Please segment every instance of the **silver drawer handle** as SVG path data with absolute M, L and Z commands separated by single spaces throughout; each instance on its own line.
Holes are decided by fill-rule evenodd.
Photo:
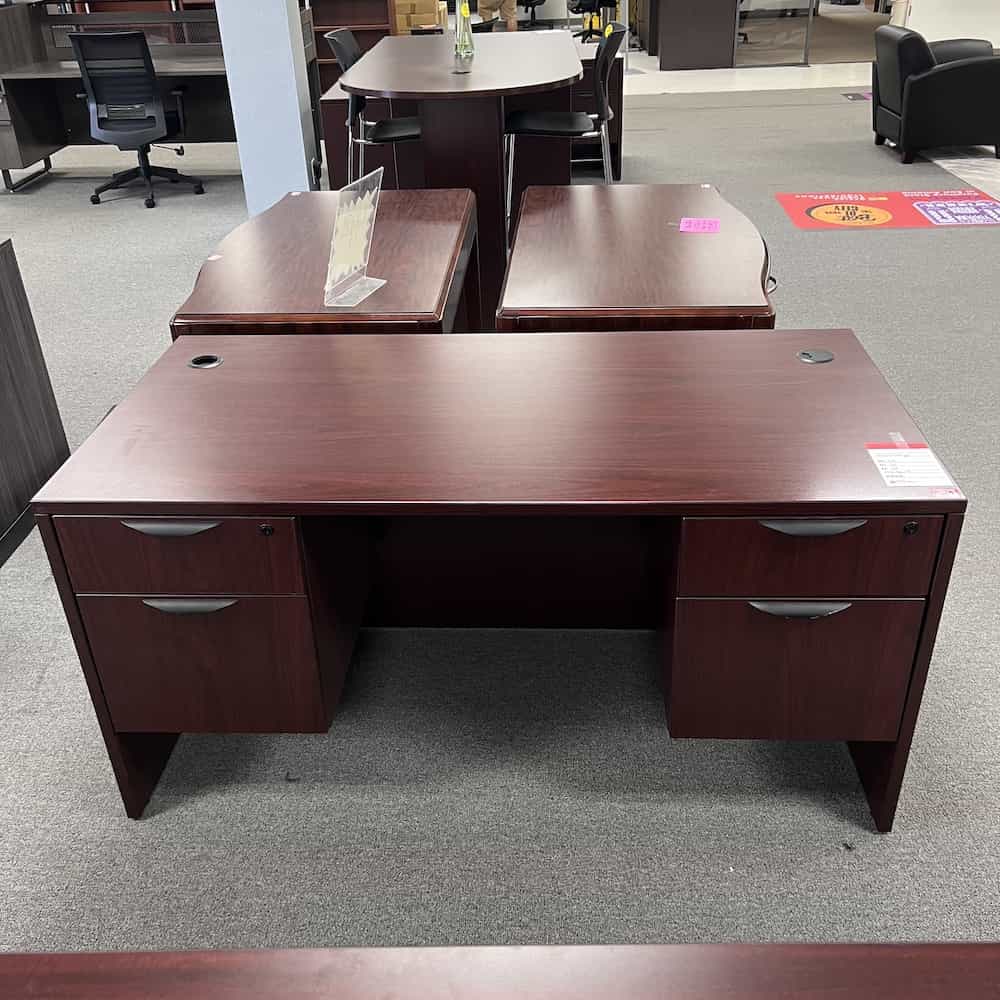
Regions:
M 852 606 L 852 602 L 754 601 L 748 601 L 749 605 L 755 609 L 769 615 L 789 619 L 798 619 L 815 620 L 832 616 L 847 610 Z
M 144 599 L 141 603 L 150 608 L 163 613 L 175 615 L 198 615 L 214 613 L 230 607 L 238 603 L 237 599 Z
M 757 521 L 760 525 L 773 531 L 791 536 L 804 537 L 828 537 L 843 534 L 867 524 L 867 519 L 846 520 L 842 519 L 804 519 L 796 518 L 779 520 L 763 520 Z
M 122 525 L 132 530 L 146 535 L 158 537 L 191 537 L 216 528 L 220 525 L 220 521 L 192 520 L 181 520 L 177 521 L 163 520 L 129 520 L 121 520 Z

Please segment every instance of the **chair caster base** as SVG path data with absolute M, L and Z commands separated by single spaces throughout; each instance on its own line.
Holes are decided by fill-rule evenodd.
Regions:
M 874 138 L 874 142 L 876 146 L 883 146 L 886 142 L 886 137 L 882 135 L 876 134 Z
M 146 208 L 154 208 L 156 205 L 155 199 L 152 197 L 147 197 L 144 202 Z
M 193 193 L 196 195 L 200 195 L 204 194 L 204 189 L 203 185 L 199 184 L 193 188 Z
M 95 194 L 90 195 L 90 200 L 92 204 L 97 205 L 101 203 L 100 195 Z

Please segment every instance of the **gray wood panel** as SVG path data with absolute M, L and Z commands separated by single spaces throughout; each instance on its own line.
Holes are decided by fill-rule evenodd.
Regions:
M 735 40 L 737 16 L 737 0 L 698 0 L 697 4 L 689 0 L 649 0 L 658 4 L 659 66 L 660 70 L 718 68 L 732 67 L 734 63 Z
M 44 58 L 45 49 L 37 21 L 33 16 L 31 8 L 24 6 L 0 8 L 0 71 Z
M 27 518 L 17 524 L 33 495 L 67 458 L 69 450 L 12 245 L 9 239 L 0 242 L 0 565 L 21 540 L 32 522 Z

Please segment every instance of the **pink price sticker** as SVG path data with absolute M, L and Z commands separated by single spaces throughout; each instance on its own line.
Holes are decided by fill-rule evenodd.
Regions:
M 680 220 L 679 231 L 683 233 L 718 233 L 720 230 L 720 219 L 716 218 L 684 217 Z

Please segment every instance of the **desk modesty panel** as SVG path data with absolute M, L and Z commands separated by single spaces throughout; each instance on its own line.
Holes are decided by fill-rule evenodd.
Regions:
M 35 509 L 127 811 L 140 816 L 179 733 L 323 731 L 331 722 L 359 625 L 661 628 L 666 638 L 663 678 L 668 726 L 675 737 L 847 740 L 880 831 L 892 822 L 966 501 L 925 447 L 923 486 L 889 484 L 868 450 L 875 443 L 923 444 L 923 437 L 850 331 L 707 331 L 683 333 L 306 337 L 188 337 L 180 338 L 36 497 Z M 189 366 L 195 356 L 216 356 L 222 363 L 204 370 Z M 801 352 L 834 354 L 827 364 L 803 363 Z
M 173 338 L 186 334 L 382 333 L 426 333 L 481 328 L 475 198 L 469 190 L 423 190 L 381 192 L 367 273 L 387 283 L 355 307 L 325 307 L 324 295 L 339 195 L 335 192 L 305 192 L 288 194 L 269 209 L 237 227 L 223 239 L 199 271 L 194 290 L 170 322 Z

